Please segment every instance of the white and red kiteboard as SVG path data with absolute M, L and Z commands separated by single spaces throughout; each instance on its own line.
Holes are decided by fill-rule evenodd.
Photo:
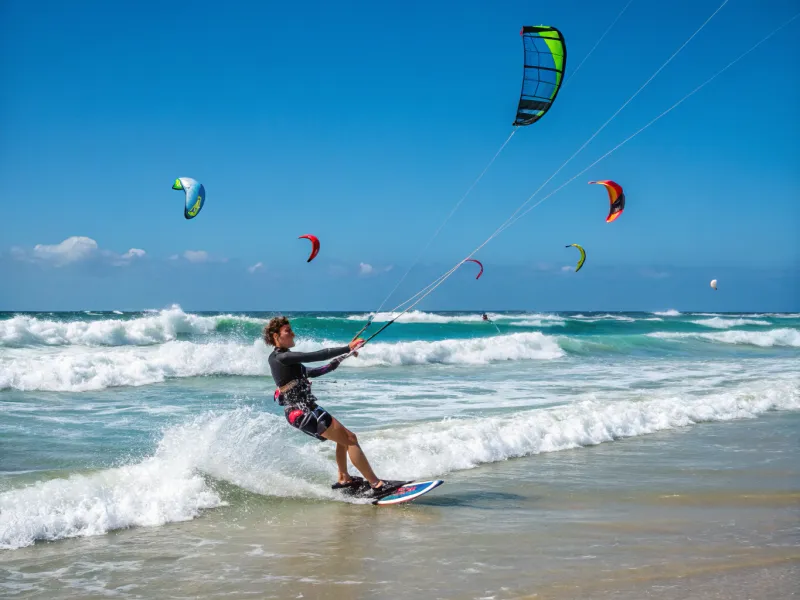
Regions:
M 409 482 L 387 495 L 373 501 L 372 504 L 377 505 L 384 505 L 399 504 L 411 501 L 429 492 L 444 483 L 442 479 L 420 482 Z

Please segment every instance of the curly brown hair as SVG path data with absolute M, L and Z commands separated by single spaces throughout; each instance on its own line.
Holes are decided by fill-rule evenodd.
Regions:
M 273 335 L 279 335 L 281 328 L 285 325 L 289 325 L 289 319 L 284 316 L 279 316 L 271 319 L 263 331 L 263 338 L 266 344 L 269 345 L 275 346 Z

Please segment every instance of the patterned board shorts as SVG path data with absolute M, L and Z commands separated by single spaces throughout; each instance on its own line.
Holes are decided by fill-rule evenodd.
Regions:
M 286 408 L 285 413 L 286 418 L 290 425 L 311 436 L 321 441 L 328 441 L 321 434 L 325 432 L 332 423 L 333 417 L 326 410 L 319 406 L 314 408 L 300 407 Z

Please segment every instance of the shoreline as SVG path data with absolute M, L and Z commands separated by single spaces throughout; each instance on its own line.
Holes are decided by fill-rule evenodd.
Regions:
M 502 461 L 444 475 L 445 485 L 414 503 L 400 507 L 373 507 L 331 501 L 265 496 L 231 485 L 223 495 L 230 505 L 208 510 L 193 520 L 152 527 L 127 528 L 92 537 L 66 539 L 2 552 L 6 587 L 19 585 L 55 599 L 83 597 L 91 591 L 130 597 L 319 597 L 342 600 L 390 595 L 394 598 L 511 599 L 660 598 L 664 600 L 728 598 L 791 599 L 800 565 L 800 546 L 796 524 L 799 503 L 797 448 L 789 445 L 796 437 L 800 416 L 795 413 L 772 413 L 753 420 L 703 424 L 684 430 L 669 430 L 605 444 Z M 32 597 L 19 588 L 18 598 Z

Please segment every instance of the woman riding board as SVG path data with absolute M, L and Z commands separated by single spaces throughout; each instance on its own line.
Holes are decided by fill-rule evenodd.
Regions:
M 348 354 L 354 352 L 366 342 L 359 338 L 344 346 L 303 353 L 289 351 L 295 344 L 295 336 L 287 317 L 274 317 L 264 329 L 264 342 L 274 347 L 269 359 L 271 373 L 277 387 L 273 398 L 283 407 L 287 421 L 294 427 L 321 441 L 329 440 L 336 443 L 336 459 L 338 470 L 338 479 L 333 488 L 359 488 L 365 484 L 362 478 L 349 476 L 347 466 L 347 456 L 369 483 L 372 495 L 383 495 L 400 486 L 405 482 L 378 479 L 358 443 L 357 436 L 316 403 L 316 398 L 311 392 L 311 379 L 335 370 Z M 335 359 L 321 367 L 308 369 L 301 363 L 328 360 Z

